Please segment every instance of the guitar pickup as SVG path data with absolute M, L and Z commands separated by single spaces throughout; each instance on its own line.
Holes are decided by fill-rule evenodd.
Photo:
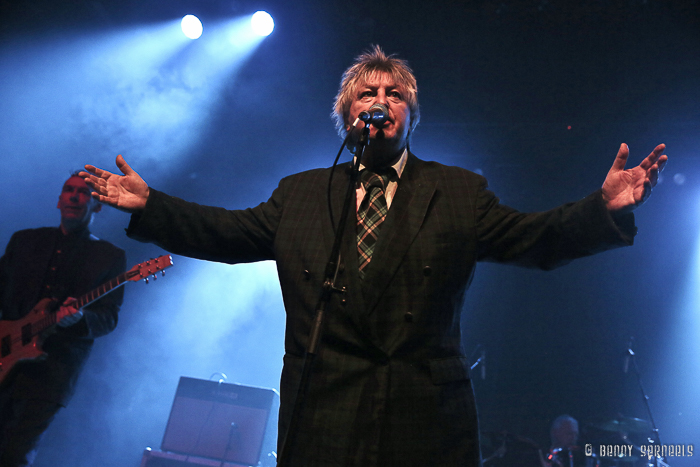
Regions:
M 31 343 L 33 337 L 32 332 L 32 324 L 30 323 L 28 324 L 27 324 L 21 328 L 21 334 L 22 346 L 26 346 L 27 344 Z
M 10 354 L 12 350 L 11 347 L 11 335 L 9 334 L 7 335 L 2 337 L 0 341 L 0 356 L 4 357 Z

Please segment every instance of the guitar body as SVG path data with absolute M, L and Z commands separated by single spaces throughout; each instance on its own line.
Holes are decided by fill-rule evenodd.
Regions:
M 51 311 L 56 302 L 48 297 L 40 301 L 27 315 L 20 319 L 12 321 L 8 320 L 0 321 L 0 384 L 4 380 L 10 369 L 19 361 L 36 358 L 42 355 L 40 336 L 37 332 L 37 328 L 45 329 L 47 321 L 56 323 L 56 315 Z

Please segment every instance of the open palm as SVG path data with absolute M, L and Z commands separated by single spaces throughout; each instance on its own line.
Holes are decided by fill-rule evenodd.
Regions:
M 124 175 L 118 175 L 91 165 L 85 165 L 86 172 L 78 173 L 93 189 L 93 197 L 99 201 L 123 211 L 132 213 L 141 210 L 145 207 L 150 190 L 146 183 L 126 162 L 122 156 L 118 155 L 116 159 L 116 165 Z
M 646 201 L 650 195 L 653 187 L 657 184 L 659 174 L 663 169 L 668 159 L 667 155 L 661 155 L 665 148 L 664 144 L 659 145 L 636 167 L 629 169 L 624 169 L 629 155 L 629 149 L 626 144 L 622 144 L 618 152 L 613 165 L 607 175 L 602 188 L 604 200 L 609 211 L 619 214 L 623 214 L 634 210 Z

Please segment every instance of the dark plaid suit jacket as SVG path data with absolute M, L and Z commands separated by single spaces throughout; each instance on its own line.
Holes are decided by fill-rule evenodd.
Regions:
M 410 154 L 364 281 L 359 281 L 353 210 L 345 233 L 339 286 L 346 286 L 346 294 L 336 294 L 329 305 L 320 353 L 316 360 L 301 426 L 292 457 L 294 466 L 477 466 L 479 454 L 476 410 L 460 334 L 461 308 L 477 261 L 486 260 L 549 269 L 576 258 L 633 242 L 633 218 L 621 230 L 606 211 L 599 191 L 580 201 L 541 213 L 523 214 L 499 203 L 483 177 L 463 169 L 422 161 Z M 284 366 L 281 380 L 280 439 L 286 432 L 300 375 L 302 362 L 333 238 L 326 196 L 329 169 L 317 169 L 284 178 L 269 200 L 254 208 L 236 211 L 196 205 L 152 190 L 145 211 L 133 217 L 127 233 L 137 239 L 154 242 L 173 253 L 219 262 L 236 263 L 276 259 L 287 316 Z M 332 189 L 332 203 L 336 220 L 340 214 L 348 175 L 337 170 Z

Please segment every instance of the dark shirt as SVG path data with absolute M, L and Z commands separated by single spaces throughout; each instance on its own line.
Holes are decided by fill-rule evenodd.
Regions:
M 42 298 L 54 298 L 60 303 L 68 297 L 78 297 L 123 272 L 126 266 L 126 259 L 124 251 L 91 235 L 88 230 L 64 235 L 59 228 L 40 228 L 16 232 L 12 237 L 0 262 L 0 316 L 6 320 L 22 319 Z M 92 348 L 94 338 L 111 332 L 117 325 L 118 313 L 123 297 L 123 288 L 119 288 L 83 309 L 84 316 L 77 324 L 64 328 L 55 328 L 46 338 L 42 346 L 47 356 L 15 365 L 17 376 L 12 378 L 14 397 L 43 399 L 65 404 L 72 394 L 77 377 Z

